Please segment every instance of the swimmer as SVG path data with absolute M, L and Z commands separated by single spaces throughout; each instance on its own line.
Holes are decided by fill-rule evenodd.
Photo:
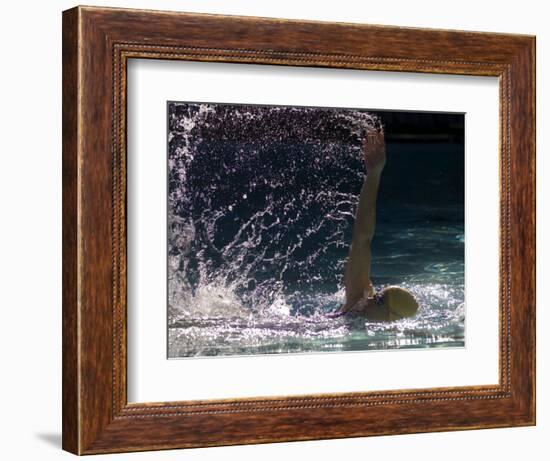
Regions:
M 350 246 L 344 277 L 346 301 L 339 309 L 329 314 L 330 317 L 351 316 L 364 316 L 370 321 L 391 321 L 414 316 L 418 310 L 418 303 L 412 294 L 404 288 L 390 286 L 376 293 L 370 277 L 371 263 L 371 243 L 374 235 L 376 216 L 376 202 L 380 179 L 386 160 L 386 152 L 384 134 L 382 130 L 367 133 L 363 141 L 363 153 L 366 170 L 365 178 L 360 194 L 353 230 L 352 242 Z

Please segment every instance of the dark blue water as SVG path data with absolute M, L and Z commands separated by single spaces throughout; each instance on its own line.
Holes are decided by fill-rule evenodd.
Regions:
M 464 346 L 464 159 L 462 142 L 392 142 L 388 135 L 387 160 L 380 187 L 377 210 L 377 226 L 373 246 L 372 278 L 377 289 L 392 284 L 406 287 L 416 295 L 421 307 L 416 317 L 379 325 L 363 320 L 327 319 L 324 314 L 338 307 L 344 301 L 343 276 L 359 192 L 365 175 L 360 145 L 364 131 L 384 122 L 383 114 L 373 118 L 367 111 L 184 104 L 169 104 L 169 357 L 275 353 L 368 350 L 415 347 Z

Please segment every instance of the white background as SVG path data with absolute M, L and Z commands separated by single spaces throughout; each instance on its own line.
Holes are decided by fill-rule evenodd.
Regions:
M 0 96 L 1 135 L 0 140 L 0 208 L 2 215 L 0 246 L 0 305 L 3 315 L 0 333 L 0 349 L 2 353 L 2 378 L 0 386 L 3 403 L 0 413 L 3 459 L 68 459 L 71 455 L 60 452 L 61 397 L 61 11 L 74 5 L 68 1 L 5 3 L 0 18 L 2 57 Z M 459 2 L 415 1 L 362 2 L 349 0 L 315 2 L 235 0 L 229 1 L 111 1 L 110 6 L 149 8 L 397 25 L 537 34 L 538 53 L 537 97 L 538 113 L 538 268 L 538 427 L 323 441 L 118 455 L 116 459 L 143 459 L 244 460 L 292 458 L 327 460 L 363 457 L 423 460 L 464 460 L 470 457 L 488 456 L 498 460 L 546 459 L 550 434 L 548 389 L 550 380 L 546 363 L 550 341 L 542 335 L 549 318 L 544 309 L 549 294 L 544 282 L 550 255 L 542 237 L 550 231 L 550 223 L 543 212 L 550 190 L 550 182 L 542 183 L 549 161 L 542 156 L 548 146 L 548 135 L 541 129 L 550 124 L 548 91 L 544 84 L 549 79 L 550 54 L 548 16 L 541 1 L 505 2 L 484 2 L 463 0 Z
M 128 397 L 131 402 L 164 401 L 377 390 L 498 384 L 498 377 L 499 173 L 499 95 L 498 78 L 331 69 L 322 69 L 218 63 L 134 60 L 128 64 L 128 242 Z M 268 355 L 177 360 L 166 360 L 166 317 L 163 308 L 166 304 L 166 100 L 189 101 L 212 101 L 309 106 L 378 108 L 400 110 L 428 110 L 466 113 L 466 223 L 466 347 L 411 350 Z

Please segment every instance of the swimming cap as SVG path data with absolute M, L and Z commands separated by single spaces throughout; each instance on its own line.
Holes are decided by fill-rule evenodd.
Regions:
M 419 307 L 418 303 L 412 294 L 407 290 L 400 287 L 393 286 L 383 289 L 380 294 L 383 296 L 383 303 L 389 311 L 389 319 L 390 321 L 413 316 L 417 313 Z

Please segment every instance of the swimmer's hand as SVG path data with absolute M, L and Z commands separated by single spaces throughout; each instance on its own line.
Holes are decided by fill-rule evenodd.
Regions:
M 367 173 L 374 172 L 380 173 L 384 167 L 386 160 L 386 155 L 385 140 L 383 131 L 379 130 L 367 133 L 363 141 L 363 154 Z
M 346 312 L 343 311 L 339 309 L 325 314 L 326 317 L 331 319 L 338 318 L 344 316 Z

